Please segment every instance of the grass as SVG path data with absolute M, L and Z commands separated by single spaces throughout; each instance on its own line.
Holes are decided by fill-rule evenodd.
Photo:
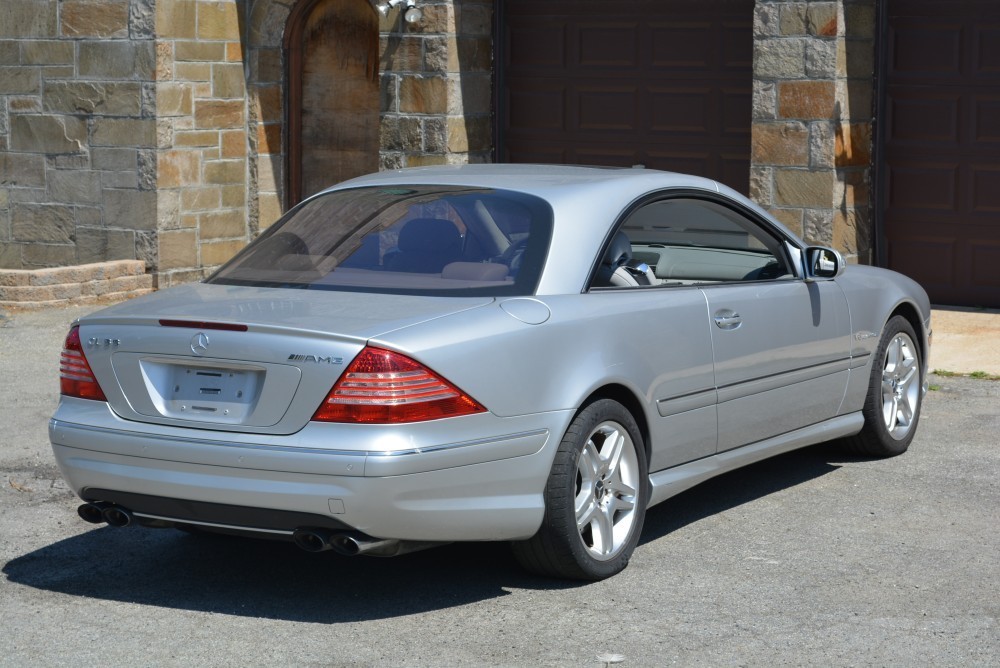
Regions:
M 935 369 L 931 371 L 931 373 L 940 377 L 948 378 L 951 377 L 967 377 L 980 380 L 1000 381 L 1000 375 L 993 374 L 983 371 L 976 371 L 966 374 L 939 369 Z

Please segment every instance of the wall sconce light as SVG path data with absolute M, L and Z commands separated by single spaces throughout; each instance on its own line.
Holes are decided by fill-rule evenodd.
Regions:
M 404 20 L 408 23 L 417 23 L 422 19 L 423 15 L 422 11 L 416 6 L 416 0 L 383 0 L 375 4 L 375 8 L 382 16 L 387 16 L 390 11 L 400 5 L 405 3 L 406 8 L 403 15 Z

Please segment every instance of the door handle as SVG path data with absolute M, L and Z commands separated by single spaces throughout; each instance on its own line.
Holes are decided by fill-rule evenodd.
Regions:
M 742 322 L 741 316 L 736 312 L 728 309 L 724 309 L 716 312 L 713 317 L 716 324 L 720 329 L 727 330 L 733 330 L 737 329 L 741 326 Z

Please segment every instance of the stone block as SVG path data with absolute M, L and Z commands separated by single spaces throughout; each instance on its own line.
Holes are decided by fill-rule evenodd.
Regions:
M 449 164 L 448 155 L 434 155 L 424 154 L 422 155 L 408 155 L 404 157 L 406 167 L 413 167 L 430 166 L 445 165 Z
M 395 75 L 383 73 L 380 78 L 380 108 L 383 113 L 399 113 L 399 94 L 398 90 L 400 77 Z
M 438 116 L 432 117 L 423 117 L 421 120 L 423 140 L 423 152 L 428 153 L 442 153 L 447 151 L 448 133 L 448 122 L 446 117 Z
M 84 150 L 83 144 L 86 139 L 87 129 L 85 119 L 60 115 L 12 115 L 10 121 L 10 148 L 15 151 L 47 153 L 78 153 Z
M 837 167 L 852 166 L 867 166 L 871 164 L 872 154 L 872 145 L 871 126 L 867 123 L 860 123 L 856 124 L 837 124 L 835 130 L 835 163 Z
M 807 7 L 805 3 L 790 3 L 763 5 L 771 7 L 773 11 L 779 11 L 779 17 L 778 22 L 779 26 L 778 34 L 786 36 L 804 36 L 807 32 Z M 758 7 L 762 6 L 758 3 Z
M 127 189 L 138 189 L 138 174 L 134 171 L 108 171 L 100 172 L 102 188 Z
M 40 113 L 43 111 L 41 99 L 36 95 L 31 95 L 22 97 L 10 96 L 7 99 L 7 108 L 9 113 L 14 114 L 19 114 Z
M 773 167 L 758 165 L 751 165 L 750 170 L 749 196 L 754 202 L 763 207 L 767 207 L 772 205 L 774 200 L 773 191 Z
M 405 167 L 405 155 L 400 152 L 381 151 L 379 158 L 379 167 L 380 171 L 389 171 L 399 169 Z
M 801 78 L 805 76 L 805 40 L 798 38 L 758 39 L 754 44 L 754 76 L 759 79 L 788 79 Z
M 10 40 L 0 40 L 0 63 L 14 65 L 19 63 L 24 64 L 36 64 L 23 61 L 21 55 L 21 50 L 18 45 L 24 45 L 36 43 L 40 43 L 47 44 L 60 42 L 37 40 L 31 42 Z M 66 45 L 72 47 L 71 43 Z
M 281 186 L 284 182 L 283 166 L 283 162 L 279 156 L 272 156 L 268 159 L 260 159 L 257 164 L 257 175 L 258 189 L 261 191 L 280 191 Z M 226 197 L 224 192 L 224 206 L 227 206 L 225 198 Z
M 801 237 L 803 230 L 803 210 L 798 208 L 792 209 L 781 209 L 773 208 L 768 211 L 775 219 L 795 234 Z
M 74 38 L 86 37 L 119 38 L 128 37 L 129 0 L 61 0 L 60 5 L 61 35 L 65 37 Z
M 282 151 L 282 126 L 278 124 L 257 124 L 257 151 L 261 154 L 280 154 Z
M 493 89 L 491 75 L 472 73 L 459 76 L 448 76 L 448 115 L 470 115 L 489 114 L 491 110 Z
M 246 238 L 247 230 L 246 219 L 241 209 L 226 211 L 205 213 L 200 216 L 200 236 L 201 240 L 238 237 L 242 239 Z
M 259 122 L 281 122 L 283 119 L 282 89 L 280 85 L 264 85 L 262 86 L 254 86 L 252 89 L 251 99 L 255 107 L 255 114 Z
M 41 188 L 45 187 L 45 160 L 41 155 L 26 153 L 0 152 L 0 186 L 7 187 L 11 186 L 18 187 Z
M 380 145 L 383 149 L 413 152 L 420 151 L 423 147 L 422 125 L 419 118 L 413 117 L 402 117 L 394 115 L 384 115 L 381 120 L 380 127 Z
M 225 58 L 225 43 L 221 42 L 189 41 L 177 41 L 174 46 L 175 60 L 180 61 L 211 62 L 223 61 Z
M 20 95 L 39 93 L 41 89 L 41 79 L 39 69 L 34 67 L 8 66 L 0 66 L 0 90 L 3 94 Z
M 383 71 L 418 73 L 423 68 L 424 60 L 424 45 L 426 44 L 428 53 L 441 51 L 445 53 L 444 38 L 424 38 L 418 35 L 394 33 L 382 37 L 380 43 L 380 64 Z M 447 60 L 446 52 L 443 59 Z
M 193 0 L 171 0 L 166 2 L 162 1 L 156 2 L 156 30 L 157 36 L 163 39 L 192 39 L 197 37 L 197 2 Z
M 11 227 L 13 240 L 23 242 L 67 244 L 72 242 L 75 228 L 75 219 L 72 207 L 60 205 L 38 204 L 25 204 L 14 204 L 11 209 Z
M 848 78 L 869 80 L 874 74 L 874 42 L 870 40 L 859 40 L 849 39 L 843 41 L 841 46 L 844 60 L 844 69 Z
M 244 158 L 247 154 L 247 134 L 243 129 L 221 132 L 221 158 Z
M 780 5 L 769 3 L 756 3 L 754 8 L 753 29 L 753 35 L 760 37 L 772 37 L 780 35 Z
M 867 209 L 870 203 L 870 181 L 868 177 L 869 169 L 847 168 L 837 170 L 836 188 L 834 194 L 834 201 L 841 207 L 855 207 Z
M 156 121 L 151 119 L 105 118 L 98 117 L 94 119 L 90 142 L 92 146 L 124 146 L 140 148 L 156 146 Z
M 156 36 L 156 19 L 155 8 L 156 0 L 131 0 L 129 4 L 129 35 L 132 40 L 145 39 L 153 40 Z
M 871 227 L 867 217 L 864 212 L 852 209 L 844 211 L 838 210 L 834 212 L 832 223 L 832 236 L 833 248 L 846 255 L 860 255 L 871 249 Z
M 206 40 L 227 40 L 238 41 L 241 37 L 239 30 L 240 21 L 236 2 L 198 2 L 198 38 Z
M 834 211 L 831 209 L 805 209 L 803 219 L 803 238 L 807 243 L 819 245 L 831 246 L 833 243 L 833 219 Z
M 875 36 L 875 3 L 867 4 L 856 4 L 852 3 L 844 5 L 844 35 L 849 38 L 856 38 L 874 40 Z
M 246 203 L 247 188 L 245 184 L 221 186 L 222 198 L 221 206 L 225 208 L 236 208 L 243 207 Z M 260 190 L 274 190 L 274 184 L 267 182 L 265 187 L 265 179 L 259 179 Z M 272 160 L 262 160 L 260 164 L 271 165 Z M 268 174 L 273 173 L 271 168 L 266 170 Z
M 57 15 L 58 3 L 47 0 L 2 0 L 0 7 L 0 38 L 44 38 L 57 36 Z
M 152 191 L 118 190 L 103 190 L 103 197 L 106 227 L 136 230 L 155 230 L 157 221 L 157 193 Z
M 158 244 L 158 270 L 166 270 L 198 266 L 198 251 L 197 236 L 194 230 L 161 231 L 157 236 Z
M 158 116 L 189 116 L 193 111 L 193 90 L 191 84 L 164 82 L 156 82 L 156 108 Z
M 239 42 L 231 42 L 226 42 L 225 56 L 225 60 L 229 62 L 235 62 L 244 63 L 244 53 L 242 44 Z
M 809 159 L 809 130 L 802 122 L 787 122 L 785 123 L 754 123 L 752 127 L 751 158 L 753 164 L 761 164 L 795 166 L 807 166 Z
M 209 184 L 229 184 L 244 183 L 246 179 L 245 167 L 245 161 L 241 160 L 206 161 L 204 168 L 204 183 Z
M 158 178 L 157 183 L 159 188 L 174 188 L 185 186 L 197 185 L 200 181 L 200 157 L 197 151 L 186 149 L 160 151 L 157 156 L 157 172 Z
M 423 17 L 417 24 L 407 24 L 405 29 L 409 32 L 424 34 L 443 34 L 460 32 L 457 30 L 456 17 L 457 9 L 452 1 L 443 4 L 431 5 L 425 4 L 421 6 Z M 380 22 L 380 32 L 390 32 L 395 29 L 398 24 L 394 12 L 389 12 L 388 21 L 384 18 Z M 471 16 L 468 20 L 471 26 L 477 19 Z
M 201 252 L 202 266 L 209 267 L 223 264 L 230 259 L 246 245 L 245 241 L 231 241 L 225 241 L 209 242 L 201 244 Z
M 283 69 L 280 50 L 275 48 L 270 49 L 259 49 L 254 51 L 251 56 L 252 70 L 252 75 L 254 80 L 261 83 L 278 83 L 282 81 L 283 77 Z
M 216 131 L 203 130 L 205 131 L 185 131 L 177 132 L 174 136 L 174 147 L 206 147 L 217 146 L 219 141 L 219 133 Z
M 437 76 L 402 76 L 400 81 L 399 102 L 400 113 L 437 114 L 442 114 L 448 112 L 448 83 L 446 78 Z
M 112 260 L 135 259 L 135 232 L 128 230 L 113 230 L 79 227 L 77 231 L 77 261 L 81 263 L 98 263 Z
M 485 4 L 461 3 L 455 2 L 454 7 L 456 14 L 456 26 L 454 32 L 464 36 L 490 36 L 492 32 L 493 20 L 492 6 Z
M 86 153 L 78 153 L 74 154 L 57 154 L 45 156 L 48 170 L 55 169 L 64 170 L 68 169 L 73 170 L 78 170 L 89 169 L 90 165 Z
M 836 87 L 834 81 L 783 81 L 778 83 L 778 118 L 784 118 L 805 120 L 816 119 L 829 119 L 835 117 L 835 99 Z
M 491 132 L 490 119 L 486 117 L 449 117 L 447 121 L 448 135 L 447 150 L 454 153 L 488 150 L 492 139 Z
M 113 83 L 70 81 L 53 81 L 46 83 L 42 101 L 46 111 L 60 113 L 123 116 L 139 116 L 141 108 L 141 92 L 139 83 Z
M 811 78 L 824 79 L 831 79 L 838 75 L 838 57 L 837 48 L 839 43 L 835 40 L 810 40 L 805 47 L 805 61 L 806 75 Z
M 253 48 L 266 47 L 277 47 L 281 45 L 291 7 L 288 3 L 268 2 L 258 2 L 252 4 L 248 24 L 249 42 L 248 46 Z
M 838 2 L 809 2 L 807 6 L 807 22 L 809 34 L 820 37 L 835 37 L 843 32 L 839 25 L 838 14 Z
M 153 41 L 102 40 L 104 41 L 80 41 L 78 66 L 80 78 L 134 80 L 154 80 L 156 68 L 156 55 Z
M 246 90 L 245 85 L 244 72 L 242 64 L 214 64 L 212 68 L 212 96 L 218 98 L 244 98 Z
M 99 203 L 101 196 L 101 186 L 100 173 L 95 171 L 75 170 L 51 170 L 48 174 L 48 190 L 51 201 L 72 204 Z
M 218 129 L 242 127 L 244 116 L 244 104 L 242 100 L 225 101 L 207 100 L 196 100 L 195 105 L 195 124 L 197 129 L 214 128 Z
M 134 170 L 137 165 L 137 150 L 129 148 L 92 148 L 90 153 L 91 155 L 91 164 L 94 169 L 114 171 L 123 170 Z
M 265 229 L 278 220 L 283 214 L 280 196 L 276 193 L 261 193 L 259 197 L 259 225 L 260 229 Z
M 776 86 L 774 82 L 768 81 L 755 80 L 753 83 L 752 94 L 752 119 L 756 121 L 759 120 L 770 120 L 776 117 L 777 98 L 776 91 Z
M 814 168 L 829 168 L 834 166 L 835 144 L 835 128 L 837 123 L 831 120 L 813 122 L 809 124 L 810 133 L 809 152 L 810 156 L 809 161 L 810 166 Z
M 23 245 L 11 242 L 0 241 L 0 269 L 6 269 L 19 270 L 23 268 L 22 251 Z M 0 274 L 0 285 L 4 285 L 4 274 Z
M 833 170 L 826 169 L 817 171 L 812 171 L 801 169 L 780 169 L 775 169 L 774 179 L 775 189 L 775 197 L 774 202 L 777 206 L 830 208 L 833 204 L 835 179 Z
M 184 189 L 181 193 L 181 206 L 182 210 L 187 212 L 213 210 L 219 208 L 221 200 L 221 187 L 200 187 Z

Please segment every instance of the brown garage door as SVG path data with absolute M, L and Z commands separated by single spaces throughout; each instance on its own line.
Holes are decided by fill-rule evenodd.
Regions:
M 713 177 L 744 193 L 748 190 L 751 110 L 753 0 L 574 1 L 508 0 L 500 4 L 498 100 L 498 157 L 501 162 L 530 162 L 628 166 L 634 164 Z
M 948 1 L 890 0 L 885 150 L 886 186 L 883 220 L 889 266 L 918 280 L 937 304 L 1000 306 L 1000 0 L 954 0 Z

